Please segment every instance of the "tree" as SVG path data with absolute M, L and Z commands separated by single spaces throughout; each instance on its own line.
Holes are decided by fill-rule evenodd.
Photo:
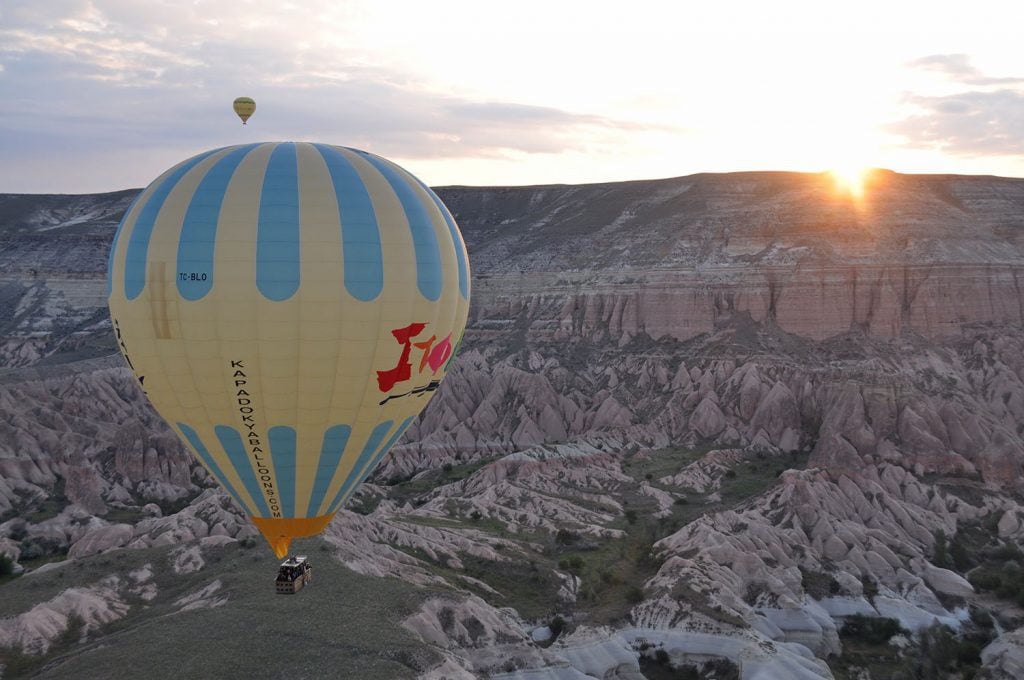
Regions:
M 973 562 L 964 543 L 960 533 L 956 533 L 952 540 L 949 551 L 955 569 L 960 572 L 966 572 L 973 566 Z
M 948 550 L 947 538 L 943 530 L 937 529 L 934 533 L 935 543 L 932 562 L 939 567 L 948 569 L 951 565 Z

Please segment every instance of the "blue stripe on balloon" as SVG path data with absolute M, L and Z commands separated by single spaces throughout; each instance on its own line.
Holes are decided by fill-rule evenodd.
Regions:
M 469 270 L 467 257 L 458 228 L 450 212 L 441 200 L 433 191 L 417 178 L 417 181 L 436 205 L 448 227 L 457 262 L 460 294 L 463 299 L 467 299 L 469 294 Z
M 275 426 L 268 429 L 268 437 L 270 444 L 271 454 L 278 491 L 281 502 L 283 516 L 287 518 L 295 518 L 296 476 L 296 432 L 292 427 L 284 426 Z
M 170 174 L 153 192 L 141 210 L 130 235 L 125 264 L 125 296 L 132 301 L 141 294 L 145 286 L 148 252 L 148 248 L 155 222 L 167 197 L 187 172 L 204 159 L 222 149 L 216 149 L 196 156 L 186 161 Z
M 135 206 L 141 199 L 145 192 L 145 188 L 135 196 L 129 207 L 124 214 L 118 226 L 113 239 L 108 256 L 107 281 L 107 290 L 108 296 L 112 294 L 113 289 L 114 263 L 114 257 L 118 242 L 123 232 L 125 225 Z
M 320 508 L 330 483 L 336 472 L 342 455 L 347 445 L 351 432 L 351 427 L 347 425 L 337 425 L 328 429 L 324 434 L 318 466 L 310 499 L 306 514 L 309 518 L 319 516 Z
M 387 441 L 376 452 L 367 464 L 359 472 L 353 471 L 348 482 L 355 481 L 349 488 L 353 491 L 360 484 L 374 471 L 382 458 L 388 452 L 411 423 L 415 416 L 410 416 L 398 426 Z M 349 495 L 347 493 L 340 499 L 343 504 Z
M 357 463 L 361 468 L 353 468 L 345 485 L 332 505 L 332 511 L 336 510 L 338 506 L 346 501 L 350 491 L 354 491 L 356 487 L 364 481 L 376 468 L 382 458 L 392 447 L 412 422 L 415 416 L 409 416 L 395 430 L 387 441 L 376 452 L 369 460 L 368 464 L 361 458 Z M 383 424 L 391 425 L 390 420 Z
M 262 491 L 249 460 L 241 437 L 237 430 L 227 426 L 219 425 L 213 428 L 233 467 L 261 513 L 263 517 L 270 517 L 271 513 L 267 505 Z
M 187 300 L 200 300 L 211 290 L 213 283 L 213 265 L 219 215 L 228 185 L 238 166 L 247 154 L 258 145 L 250 144 L 235 149 L 218 160 L 202 179 L 193 195 L 186 211 L 177 253 L 177 288 L 180 295 Z
M 235 489 L 205 446 L 194 429 L 178 421 L 177 425 L 196 452 L 199 458 L 211 472 L 220 485 L 232 496 L 242 509 L 251 514 L 251 507 L 246 503 Z
M 426 206 L 421 200 L 411 185 L 391 163 L 371 154 L 353 149 L 369 161 L 386 179 L 398 197 L 408 220 L 414 245 L 417 267 L 417 282 L 420 293 L 429 300 L 436 301 L 440 296 L 443 286 L 443 277 L 441 255 L 435 231 Z
M 269 159 L 261 191 L 257 231 L 256 275 L 258 289 L 265 298 L 275 301 L 282 301 L 291 297 L 297 292 L 300 282 L 300 225 L 298 172 L 296 147 L 293 142 L 276 145 Z
M 382 291 L 384 282 L 383 258 L 379 225 L 373 205 L 366 187 L 358 173 L 346 157 L 335 148 L 320 144 L 314 144 L 328 167 L 337 199 L 343 247 L 345 286 L 350 295 L 361 301 L 370 301 L 376 299 Z
M 346 479 L 329 506 L 327 515 L 337 511 L 338 507 L 348 496 L 349 491 L 359 484 L 363 470 L 378 450 L 378 446 L 392 426 L 393 422 L 389 420 L 379 424 L 374 428 L 361 453 L 350 470 Z
M 383 457 L 393 446 L 411 423 L 415 416 L 410 416 L 399 425 L 385 444 L 380 448 L 375 456 L 371 461 L 368 467 L 364 470 L 359 478 L 357 483 L 362 483 L 375 469 Z

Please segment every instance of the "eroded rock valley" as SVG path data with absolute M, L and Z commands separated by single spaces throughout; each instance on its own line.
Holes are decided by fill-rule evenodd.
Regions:
M 395 601 L 376 629 L 345 628 L 359 659 L 375 658 L 381 677 L 550 679 L 667 677 L 650 669 L 728 661 L 719 671 L 747 678 L 884 678 L 921 668 L 937 639 L 966 648 L 957 671 L 1016 678 L 1024 665 L 1019 629 L 1024 619 L 1024 494 L 1024 179 L 903 175 L 878 171 L 860 202 L 836 192 L 829 176 L 788 173 L 741 173 L 598 185 L 438 189 L 463 230 L 475 275 L 470 325 L 454 370 L 419 420 L 312 549 L 325 580 L 349 584 L 350 607 Z M 82 197 L 0 196 L 0 549 L 23 574 L 0 583 L 0 646 L 9 676 L 88 677 L 123 644 L 149 645 L 151 632 L 256 615 L 251 590 L 270 591 L 249 571 L 274 567 L 253 528 L 154 413 L 115 351 L 104 304 L 107 245 L 134 192 Z M 899 631 L 879 643 L 856 633 L 863 621 L 894 621 Z M 289 677 L 317 677 L 317 666 L 296 662 Z M 331 668 L 354 662 L 339 650 Z

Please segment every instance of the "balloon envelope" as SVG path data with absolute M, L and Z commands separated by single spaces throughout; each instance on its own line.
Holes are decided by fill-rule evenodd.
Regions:
M 109 306 L 120 348 L 153 405 L 219 483 L 251 517 L 281 557 L 291 538 L 319 533 L 427 403 L 445 375 L 460 342 L 468 314 L 470 271 L 461 233 L 440 199 L 414 176 L 386 159 L 354 149 L 311 143 L 261 143 L 219 149 L 200 154 L 168 170 L 141 193 L 123 219 L 111 251 L 109 271 Z
M 239 97 L 234 100 L 233 105 L 234 112 L 236 113 L 245 125 L 247 121 L 255 111 L 255 104 L 254 100 L 248 97 Z

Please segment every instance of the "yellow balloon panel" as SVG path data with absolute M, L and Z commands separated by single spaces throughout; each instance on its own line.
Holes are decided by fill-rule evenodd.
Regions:
M 191 158 L 158 178 L 127 212 L 111 252 L 109 305 L 122 350 L 157 410 L 189 445 L 209 471 L 249 514 L 259 518 L 297 521 L 331 515 L 344 503 L 426 404 L 444 376 L 461 339 L 468 313 L 470 268 L 460 233 L 441 201 L 421 182 L 392 162 L 358 150 L 308 143 L 266 143 L 219 149 Z

